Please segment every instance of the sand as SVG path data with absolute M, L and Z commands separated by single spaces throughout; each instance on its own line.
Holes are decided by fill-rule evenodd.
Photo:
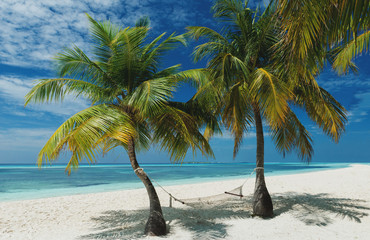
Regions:
M 254 184 L 253 177 L 248 181 L 243 190 L 247 197 L 241 200 L 236 197 L 209 205 L 200 205 L 194 208 L 175 202 L 173 208 L 169 208 L 169 196 L 158 187 L 157 191 L 161 200 L 164 214 L 169 230 L 168 235 L 162 238 L 152 237 L 147 237 L 142 234 L 148 213 L 148 199 L 144 189 L 130 190 L 39 199 L 7 202 L 0 202 L 0 239 L 32 240 L 75 239 L 230 239 L 300 239 L 370 239 L 370 165 L 354 164 L 347 168 L 289 175 L 267 177 L 266 182 L 274 203 L 275 216 L 270 219 L 263 219 L 256 217 L 251 217 L 251 196 Z M 165 187 L 176 197 L 185 198 L 204 196 L 221 193 L 239 186 L 245 179 L 232 180 Z

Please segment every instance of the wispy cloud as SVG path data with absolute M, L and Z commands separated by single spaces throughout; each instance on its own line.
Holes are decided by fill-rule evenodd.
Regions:
M 367 119 L 368 119 L 368 115 L 370 111 L 370 90 L 369 92 L 361 93 L 355 95 L 356 98 L 359 99 L 359 102 L 354 106 L 348 114 L 350 124 L 352 122 L 361 122 Z
M 231 133 L 231 132 L 226 130 L 222 130 L 222 136 L 221 134 L 217 134 L 212 137 L 214 139 L 225 140 L 234 139 L 234 137 Z M 244 139 L 251 139 L 256 138 L 256 133 L 254 129 L 253 130 L 249 130 L 249 131 L 244 133 L 243 136 Z M 267 131 L 264 132 L 264 137 L 267 137 L 271 135 L 271 133 Z
M 19 109 L 23 108 L 25 95 L 29 92 L 32 86 L 32 79 L 18 76 L 12 76 L 0 75 L 0 98 L 3 103 L 2 107 L 6 107 L 6 105 L 12 106 L 16 105 Z M 51 113 L 56 115 L 63 116 L 69 116 L 80 111 L 88 106 L 87 102 L 82 99 L 77 99 L 71 96 L 67 96 L 62 103 L 38 104 L 29 104 L 28 108 L 34 110 Z M 19 110 L 15 110 L 15 115 L 24 116 L 26 113 Z
M 104 18 L 111 18 L 117 21 L 117 7 L 118 1 L 104 1 L 100 0 L 90 1 L 85 0 L 77 1 L 68 0 L 64 1 L 34 0 L 23 1 L 5 0 L 0 1 L 0 10 L 2 17 L 0 21 L 1 26 L 0 31 L 0 39 L 3 44 L 0 48 L 0 54 L 2 63 L 21 66 L 41 66 L 46 66 L 53 55 L 62 48 L 73 43 L 80 46 L 86 41 L 87 33 L 87 20 L 84 12 L 93 13 L 98 10 L 104 14 Z M 98 17 L 103 17 L 98 14 Z
M 212 138 L 221 140 L 225 139 L 226 140 L 230 139 L 234 139 L 234 137 L 231 132 L 224 127 L 222 125 L 221 128 L 222 134 L 215 134 Z M 252 139 L 256 138 L 256 131 L 254 126 L 253 125 L 249 127 L 248 130 L 243 133 L 243 138 L 246 139 Z M 264 119 L 263 123 L 264 135 L 264 137 L 269 137 L 271 134 L 268 124 L 267 124 Z
M 49 137 L 53 134 L 54 130 L 50 129 L 40 128 L 33 129 L 23 128 L 11 128 L 4 130 L 0 130 L 0 150 L 18 150 L 18 151 L 34 149 L 41 149 L 46 142 Z
M 241 149 L 246 150 L 252 150 L 256 149 L 256 145 L 243 145 L 239 148 Z
M 183 28 L 188 24 L 195 21 L 202 14 L 198 11 L 196 2 L 169 1 L 169 0 L 154 1 L 144 0 L 81 0 L 77 1 L 69 0 L 60 1 L 42 0 L 2 0 L 0 3 L 0 11 L 1 15 L 0 22 L 0 40 L 2 44 L 0 46 L 0 63 L 18 66 L 29 66 L 42 68 L 49 67 L 51 57 L 65 47 L 75 44 L 86 51 L 86 42 L 88 42 L 88 22 L 84 13 L 88 13 L 98 20 L 109 20 L 122 26 L 126 26 L 133 25 L 136 20 L 142 16 L 150 16 L 152 21 L 152 28 L 159 29 L 164 25 L 168 26 L 171 21 L 171 27 L 179 27 Z
M 351 74 L 343 76 L 333 76 L 333 72 L 322 74 L 319 79 L 319 84 L 325 89 L 331 93 L 336 93 L 338 96 L 337 100 L 343 103 L 343 99 L 349 98 L 347 107 L 348 113 L 349 124 L 357 122 L 361 122 L 366 119 L 370 111 L 370 77 L 366 73 L 362 73 L 360 68 L 360 72 L 357 74 Z
M 268 6 L 268 5 L 270 2 L 270 0 L 251 0 L 253 1 L 249 1 L 249 5 L 247 6 L 252 7 L 264 7 Z
M 330 92 L 335 91 L 342 91 L 346 89 L 354 87 L 361 88 L 366 88 L 366 89 L 370 88 L 370 79 L 368 76 L 351 74 L 351 75 L 344 76 L 340 76 L 325 78 L 326 75 L 323 75 L 319 81 L 320 85 L 325 89 Z

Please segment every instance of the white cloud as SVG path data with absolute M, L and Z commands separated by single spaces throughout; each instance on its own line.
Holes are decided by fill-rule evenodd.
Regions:
M 256 145 L 243 145 L 239 148 L 241 149 L 246 150 L 252 150 L 256 149 Z
M 262 7 L 267 7 L 269 5 L 270 1 L 271 0 L 251 0 L 253 1 L 249 1 L 248 7 L 257 7 L 255 6 Z
M 231 133 L 231 132 L 224 129 L 222 131 L 222 135 L 218 134 L 215 135 L 211 138 L 216 139 L 225 140 L 234 139 L 234 137 Z M 244 133 L 243 136 L 244 139 L 252 139 L 256 138 L 256 134 L 255 130 L 251 130 L 249 131 Z M 264 133 L 264 137 L 266 137 L 270 136 L 270 132 L 266 131 Z
M 31 85 L 29 81 L 23 81 L 16 77 L 12 76 L 0 76 L 0 87 L 1 85 L 0 92 L 0 96 L 2 96 L 6 99 L 10 99 L 19 101 L 20 99 L 24 99 L 24 97 L 31 88 Z
M 1 26 L 0 31 L 0 42 L 5 43 L 0 49 L 0 55 L 3 56 L 1 62 L 7 64 L 22 66 L 39 66 L 40 61 L 43 67 L 47 66 L 51 56 L 64 47 L 72 44 L 83 43 L 87 41 L 87 30 L 88 24 L 85 12 L 89 13 L 94 16 L 95 12 L 100 12 L 105 14 L 97 14 L 102 20 L 111 19 L 118 23 L 118 18 L 119 0 L 106 1 L 96 0 L 95 1 L 83 0 L 78 1 L 34 0 L 23 1 L 19 0 L 2 0 L 0 3 L 0 12 L 2 17 L 0 21 Z
M 319 83 L 323 88 L 332 93 L 336 91 L 339 96 L 338 101 L 342 103 L 341 95 L 338 94 L 344 94 L 343 98 L 346 98 L 346 95 L 350 95 L 346 92 L 348 91 L 356 93 L 350 97 L 352 98 L 354 97 L 353 101 L 358 102 L 355 104 L 349 104 L 347 116 L 348 118 L 348 124 L 356 122 L 361 122 L 366 119 L 368 114 L 370 111 L 370 79 L 368 75 L 362 73 L 360 68 L 360 72 L 357 74 L 351 74 L 343 76 L 331 76 L 333 72 L 328 73 L 324 73 L 320 78 Z
M 21 106 L 25 105 L 24 104 L 24 99 L 25 95 L 29 92 L 32 87 L 32 79 L 22 78 L 18 76 L 8 76 L 0 75 L 0 96 L 5 104 Z M 66 96 L 62 103 L 38 104 L 28 104 L 27 108 L 38 111 L 47 112 L 57 115 L 64 116 L 70 116 L 88 107 L 88 105 L 86 101 L 82 99 L 77 99 L 71 96 Z M 26 113 L 18 111 L 14 115 L 24 116 Z
M 337 77 L 333 78 L 334 77 L 325 78 L 325 75 L 320 81 L 320 85 L 326 89 L 327 91 L 332 92 L 336 91 L 340 93 L 344 92 L 348 89 L 357 92 L 354 96 L 355 99 L 357 99 L 357 103 L 355 105 L 351 105 L 347 114 L 348 120 L 349 120 L 348 124 L 356 122 L 361 122 L 366 119 L 368 114 L 370 111 L 370 80 L 369 76 L 365 75 L 360 73 L 361 74 L 351 74 L 344 76 Z
M 341 91 L 339 90 L 347 89 L 352 87 L 365 88 L 370 88 L 370 80 L 367 76 L 351 74 L 352 75 L 342 76 L 338 76 L 335 78 L 331 78 L 319 81 L 320 85 L 326 90 L 330 92 L 335 91 Z
M 31 129 L 25 128 L 11 128 L 4 130 L 0 130 L 0 150 L 17 150 L 21 151 L 22 150 L 36 149 L 41 149 L 48 139 L 53 133 L 55 130 L 48 129 L 42 128 Z
M 363 93 L 355 94 L 355 97 L 360 100 L 359 101 L 351 110 L 348 114 L 349 122 L 349 123 L 354 122 L 361 122 L 367 119 L 370 111 L 370 92 L 367 92 Z
M 0 63 L 18 66 L 29 66 L 42 68 L 46 68 L 50 67 L 50 58 L 65 47 L 75 44 L 86 51 L 86 43 L 89 41 L 88 36 L 88 23 L 85 13 L 89 13 L 93 17 L 98 20 L 110 20 L 115 23 L 124 26 L 133 25 L 137 18 L 146 15 L 151 17 L 153 29 L 157 29 L 171 21 L 175 27 L 186 26 L 185 22 L 193 19 L 200 12 L 194 7 L 196 3 L 190 2 L 178 2 L 163 0 L 155 2 L 146 0 L 81 0 L 77 1 L 67 0 L 62 1 L 52 0 L 2 0 L 0 3 L 0 12 L 1 16 L 0 21 L 0 43 Z

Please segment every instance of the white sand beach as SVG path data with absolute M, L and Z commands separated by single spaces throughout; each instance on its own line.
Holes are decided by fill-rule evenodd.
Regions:
M 348 168 L 290 175 L 266 177 L 267 185 L 273 200 L 275 216 L 271 219 L 251 218 L 251 196 L 254 184 L 254 175 L 247 183 L 244 188 L 245 199 L 241 200 L 237 197 L 212 205 L 206 206 L 202 205 L 194 208 L 175 202 L 173 208 L 169 208 L 169 196 L 159 188 L 156 188 L 161 200 L 165 219 L 169 228 L 169 234 L 163 238 L 147 237 L 142 235 L 148 212 L 148 199 L 144 189 L 111 192 L 8 202 L 0 202 L 0 239 L 32 240 L 75 239 L 234 239 L 365 239 L 370 239 L 370 165 L 353 164 Z M 233 180 L 165 187 L 176 197 L 185 198 L 204 196 L 221 193 L 239 186 L 245 179 Z

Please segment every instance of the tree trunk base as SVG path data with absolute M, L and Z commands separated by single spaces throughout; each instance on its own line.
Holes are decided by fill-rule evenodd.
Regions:
M 159 212 L 158 211 L 155 211 L 151 212 L 145 227 L 145 234 L 151 236 L 161 236 L 166 235 L 167 232 L 166 225 L 163 215 Z
M 273 216 L 273 206 L 271 198 L 266 186 L 262 185 L 263 186 L 258 186 L 255 190 L 253 198 L 253 216 L 258 216 L 262 217 L 269 218 Z

